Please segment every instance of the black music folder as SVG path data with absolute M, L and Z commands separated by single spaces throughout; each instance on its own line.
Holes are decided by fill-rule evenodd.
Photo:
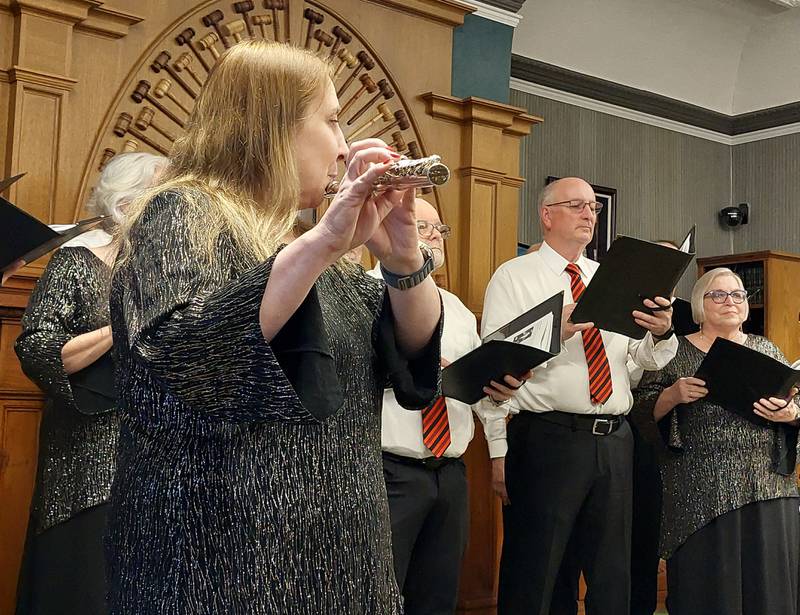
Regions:
M 442 371 L 442 392 L 444 396 L 457 399 L 468 404 L 474 404 L 484 397 L 483 387 L 489 385 L 492 380 L 502 383 L 506 374 L 519 377 L 529 370 L 551 359 L 560 352 L 561 340 L 561 318 L 564 291 L 561 291 L 485 337 L 481 345 L 452 363 Z
M 112 351 L 108 351 L 87 367 L 70 375 L 69 380 L 72 389 L 73 399 L 79 412 L 90 415 L 108 412 L 116 408 L 116 395 L 114 386 L 115 372 L 115 366 L 112 355 Z
M 93 228 L 107 216 L 99 216 L 73 224 L 48 226 L 14 205 L 4 198 L 0 196 L 0 270 L 20 259 L 28 263 L 32 262 L 77 236 Z M 0 193 L 1 193 L 23 175 L 16 176 L 0 181 Z
M 705 381 L 709 392 L 706 399 L 758 425 L 767 425 L 772 423 L 754 414 L 753 405 L 758 399 L 771 397 L 786 398 L 795 384 L 800 384 L 800 371 L 782 363 L 760 352 L 726 339 L 717 338 L 696 372 L 695 377 Z
M 694 256 L 694 242 L 695 228 L 693 227 L 678 250 L 652 242 L 620 235 L 613 243 L 580 299 L 571 317 L 573 323 L 593 322 L 597 328 L 626 335 L 638 340 L 645 336 L 646 330 L 635 323 L 631 313 L 635 310 L 648 312 L 642 302 L 645 298 L 652 299 L 657 296 L 670 298 L 675 287 Z
M 672 322 L 676 335 L 681 336 L 685 336 L 699 331 L 700 327 L 693 321 L 691 303 L 684 299 L 675 297 L 672 305 L 673 309 Z

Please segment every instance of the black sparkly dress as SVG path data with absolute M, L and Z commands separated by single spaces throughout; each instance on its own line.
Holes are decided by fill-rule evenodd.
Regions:
M 16 343 L 16 350 L 24 371 L 47 395 L 40 426 L 37 480 L 32 501 L 28 532 L 18 591 L 17 615 L 74 614 L 99 615 L 107 612 L 103 539 L 105 534 L 119 426 L 118 414 L 114 411 L 88 414 L 76 405 L 70 380 L 63 368 L 61 349 L 71 338 L 109 325 L 108 299 L 110 268 L 88 249 L 76 246 L 55 252 L 32 294 L 22 322 L 22 332 Z
M 296 313 L 269 345 L 259 327 L 259 307 L 273 259 L 257 264 L 223 235 L 212 262 L 199 262 L 187 233 L 187 219 L 207 215 L 201 206 L 191 205 L 174 192 L 155 197 L 131 231 L 133 256 L 120 264 L 112 282 L 111 312 L 118 366 L 119 407 L 122 417 L 118 470 L 114 486 L 109 548 L 112 613 L 119 615 L 251 615 L 389 615 L 403 612 L 392 568 L 389 520 L 380 449 L 380 407 L 384 385 L 390 381 L 406 407 L 421 409 L 433 399 L 439 386 L 439 334 L 434 337 L 420 356 L 409 363 L 397 352 L 390 305 L 383 284 L 365 275 L 362 269 L 326 269 Z
M 661 392 L 682 377 L 693 376 L 706 355 L 685 338 L 680 336 L 676 357 L 659 372 L 646 372 L 635 394 L 632 415 L 644 434 L 657 444 L 663 487 L 663 504 L 661 524 L 661 556 L 667 559 L 668 603 L 670 615 L 797 615 L 800 596 L 800 523 L 798 491 L 795 469 L 797 456 L 797 428 L 781 424 L 757 425 L 704 399 L 678 406 L 656 424 L 651 413 Z M 744 345 L 787 364 L 786 359 L 776 345 L 761 336 L 749 335 Z

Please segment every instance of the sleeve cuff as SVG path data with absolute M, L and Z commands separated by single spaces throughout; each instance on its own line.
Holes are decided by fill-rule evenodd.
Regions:
M 506 439 L 498 439 L 496 440 L 488 441 L 488 445 L 489 455 L 492 459 L 501 457 L 505 457 L 507 453 L 508 447 Z

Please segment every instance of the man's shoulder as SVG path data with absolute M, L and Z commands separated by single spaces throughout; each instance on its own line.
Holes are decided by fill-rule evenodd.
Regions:
M 514 274 L 520 271 L 529 271 L 534 268 L 538 268 L 544 264 L 540 256 L 540 255 L 536 252 L 515 257 L 503 263 L 496 269 L 495 274 L 496 275 L 501 272 L 505 274 L 508 273 Z

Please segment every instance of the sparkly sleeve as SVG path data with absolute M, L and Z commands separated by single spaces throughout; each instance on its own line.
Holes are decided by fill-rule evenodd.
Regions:
M 358 287 L 367 305 L 375 316 L 373 327 L 373 342 L 378 360 L 378 381 L 393 389 L 398 405 L 410 410 L 421 410 L 428 406 L 440 393 L 441 368 L 440 363 L 440 344 L 444 315 L 443 309 L 437 328 L 426 347 L 414 358 L 410 359 L 401 353 L 395 333 L 394 317 L 388 291 L 384 282 L 370 277 L 360 269 L 355 275 L 354 282 Z
M 800 446 L 800 438 L 798 438 L 798 428 L 788 424 L 776 423 L 774 427 L 773 443 L 771 454 L 772 469 L 779 474 L 787 476 L 793 474 L 795 470 Z M 786 365 L 790 364 L 780 349 L 772 342 L 765 337 L 755 337 L 754 345 L 755 349 Z M 793 399 L 800 408 L 800 394 Z
M 22 320 L 22 332 L 16 342 L 15 349 L 25 374 L 50 397 L 74 409 L 74 403 L 68 377 L 64 369 L 61 353 L 63 347 L 73 336 L 70 323 L 74 322 L 76 310 L 76 290 L 81 281 L 76 278 L 75 251 L 64 248 L 54 253 L 33 292 Z
M 314 422 L 331 414 L 341 405 L 338 399 L 315 406 L 303 403 L 284 372 L 272 347 L 264 340 L 259 323 L 259 309 L 274 257 L 232 279 L 229 266 L 218 262 L 205 264 L 192 254 L 192 242 L 188 235 L 186 217 L 205 214 L 200 209 L 187 203 L 178 194 L 168 193 L 154 198 L 131 231 L 132 254 L 115 277 L 114 283 L 122 288 L 121 305 L 128 345 L 135 360 L 143 364 L 166 394 L 176 396 L 189 408 L 215 419 L 234 422 Z M 332 359 L 321 354 L 322 371 L 330 378 Z M 316 300 L 316 293 L 312 291 L 301 309 Z
M 634 402 L 631 412 L 631 417 L 644 438 L 652 444 L 660 444 L 676 451 L 681 450 L 683 446 L 678 421 L 678 412 L 674 409 L 664 416 L 660 421 L 656 422 L 653 416 L 654 407 L 661 393 L 675 382 L 679 377 L 675 372 L 673 363 L 669 362 L 662 370 L 644 372 L 639 385 L 633 392 Z

